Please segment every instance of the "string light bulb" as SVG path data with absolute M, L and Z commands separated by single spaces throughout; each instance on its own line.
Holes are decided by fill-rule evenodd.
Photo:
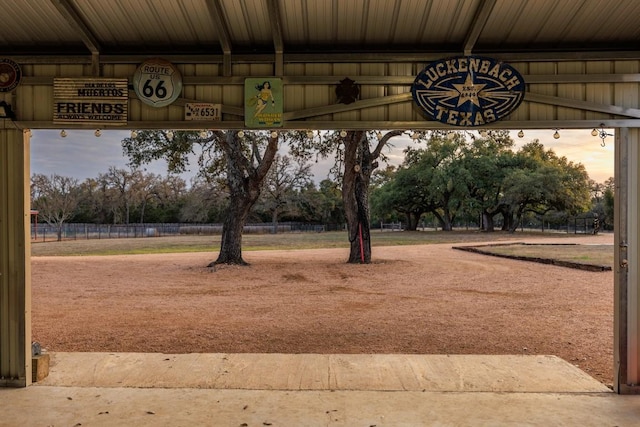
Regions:
M 100 129 L 96 129 L 94 133 L 95 137 L 100 137 L 101 135 L 101 131 Z
M 523 130 L 520 130 L 517 135 L 518 135 L 519 138 L 523 138 L 524 137 L 524 133 Z
M 555 130 L 555 134 L 554 132 L 553 137 L 554 139 L 558 139 L 560 138 L 560 134 L 559 134 L 558 130 Z
M 242 130 L 238 132 L 237 135 L 239 138 L 243 138 L 245 134 L 244 133 Z
M 60 137 L 64 138 L 67 137 L 67 132 L 65 130 L 61 130 L 60 135 Z
M 204 130 L 201 130 L 199 133 L 199 137 L 204 139 L 205 138 L 208 136 L 208 131 Z
M 480 133 L 481 137 L 486 138 L 488 136 L 488 132 L 487 131 L 483 129 L 483 130 L 480 131 Z
M 170 130 L 166 132 L 166 136 L 169 141 L 173 140 L 174 136 L 174 132 Z
M 270 135 L 271 135 L 271 138 L 276 138 L 278 137 L 278 133 L 276 131 L 272 131 Z
M 599 136 L 597 135 L 599 134 L 597 129 L 595 128 L 591 131 L 591 135 L 595 137 L 595 136 Z
M 312 139 L 314 136 L 313 131 L 309 130 L 306 133 L 307 138 Z
M 343 131 L 340 131 L 340 136 L 343 138 L 347 136 L 347 132 L 345 130 L 341 130 Z

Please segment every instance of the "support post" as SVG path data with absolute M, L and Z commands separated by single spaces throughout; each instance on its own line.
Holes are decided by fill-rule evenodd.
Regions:
M 639 354 L 640 332 L 640 297 L 639 293 L 640 285 L 639 269 L 640 265 L 640 199 L 637 192 L 640 182 L 640 150 L 638 145 L 640 141 L 640 128 L 621 128 L 616 131 L 615 144 L 615 201 L 614 224 L 615 231 L 614 246 L 614 368 L 614 390 L 621 394 L 640 394 L 640 363 Z
M 0 128 L 0 386 L 11 387 L 26 387 L 32 382 L 31 355 L 31 316 L 30 225 L 30 195 L 29 132 L 16 129 L 6 129 L 3 124 Z

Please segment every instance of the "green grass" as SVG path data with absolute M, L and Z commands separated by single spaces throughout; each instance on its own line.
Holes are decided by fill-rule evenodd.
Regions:
M 614 254 L 612 245 L 552 245 L 514 244 L 516 245 L 492 246 L 486 246 L 479 248 L 483 251 L 491 253 L 509 256 L 523 256 L 535 258 L 553 259 L 563 261 L 585 264 L 613 267 L 613 260 Z
M 107 255 L 167 253 L 201 252 L 218 252 L 220 245 L 220 236 L 182 236 L 79 240 L 57 242 L 32 242 L 32 256 L 62 256 Z M 478 243 L 520 239 L 531 237 L 548 237 L 552 238 L 577 237 L 573 234 L 559 233 L 522 232 L 514 234 L 500 232 L 490 233 L 483 233 L 475 231 L 456 231 L 450 232 L 434 231 L 396 232 L 372 230 L 372 246 L 381 246 L 454 243 Z M 347 232 L 323 232 L 319 233 L 244 234 L 243 239 L 243 251 L 266 250 L 283 250 L 333 248 L 349 248 Z

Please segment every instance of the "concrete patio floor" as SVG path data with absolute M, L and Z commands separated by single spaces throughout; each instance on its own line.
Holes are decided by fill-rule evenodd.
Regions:
M 275 426 L 548 426 L 634 426 L 640 424 L 640 396 L 620 396 L 576 367 L 554 356 L 399 355 L 243 354 L 73 353 L 51 353 L 51 373 L 45 380 L 24 389 L 0 389 L 0 426 L 7 426 Z

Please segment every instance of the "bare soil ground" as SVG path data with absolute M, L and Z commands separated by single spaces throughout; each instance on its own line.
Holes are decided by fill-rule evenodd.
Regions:
M 609 386 L 613 379 L 613 273 L 587 271 L 500 258 L 453 250 L 449 244 L 373 248 L 374 263 L 367 265 L 346 265 L 347 249 L 284 250 L 244 252 L 249 267 L 220 266 L 215 271 L 205 267 L 216 254 L 200 253 L 66 257 L 32 257 L 32 338 L 50 351 L 151 352 L 178 353 L 202 352 L 331 353 L 500 354 L 547 354 L 560 356 Z M 599 244 L 606 243 L 607 236 L 595 236 L 590 239 Z M 589 238 L 582 238 L 578 242 L 589 243 Z

